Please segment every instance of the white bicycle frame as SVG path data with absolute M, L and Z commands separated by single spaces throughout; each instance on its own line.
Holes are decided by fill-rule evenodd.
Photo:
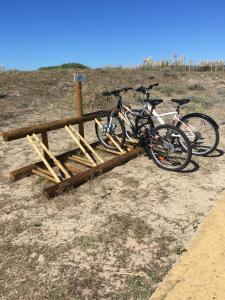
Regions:
M 164 124 L 166 123 L 162 117 L 169 116 L 174 116 L 173 119 L 173 123 L 174 125 L 176 121 L 179 122 L 181 122 L 191 135 L 192 138 L 195 138 L 195 135 L 193 131 L 195 131 L 195 127 L 194 129 L 191 125 L 188 126 L 183 122 L 180 120 L 179 115 L 177 111 L 167 112 L 169 113 L 158 114 L 155 109 L 153 109 L 151 105 L 147 104 L 147 108 L 150 113 L 155 117 L 160 124 Z

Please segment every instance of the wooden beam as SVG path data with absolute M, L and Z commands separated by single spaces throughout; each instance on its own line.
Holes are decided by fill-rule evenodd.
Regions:
M 60 193 L 65 191 L 73 187 L 75 187 L 74 188 L 79 186 L 88 180 L 92 178 L 102 174 L 112 169 L 117 166 L 121 165 L 136 157 L 140 154 L 144 152 L 143 148 L 138 147 L 128 152 L 127 152 L 117 157 L 115 157 L 93 168 L 87 170 L 70 178 L 65 180 L 60 183 L 48 187 L 44 190 L 44 194 L 48 197 L 50 198 L 56 196 Z
M 45 173 L 35 169 L 31 171 L 33 172 L 31 173 L 35 173 L 34 174 L 42 177 L 49 180 L 50 181 L 56 183 L 57 182 L 53 177 L 48 175 Z
M 41 133 L 42 142 L 45 146 L 48 150 L 49 149 L 48 136 L 47 131 Z M 50 159 L 49 158 L 48 154 L 44 151 L 43 150 L 43 154 L 46 160 Z
M 83 115 L 83 117 L 74 117 L 66 118 L 59 120 L 49 122 L 41 124 L 17 129 L 9 131 L 3 131 L 2 136 L 4 141 L 10 141 L 26 137 L 27 135 L 31 135 L 34 133 L 38 134 L 41 133 L 58 129 L 65 127 L 67 125 L 72 125 L 90 121 L 95 119 L 97 115 L 101 112 L 105 114 L 105 115 L 109 114 L 109 111 L 104 110 L 106 111 L 97 111 Z
M 101 146 L 97 146 L 97 150 L 98 149 L 102 151 L 117 155 L 121 155 L 124 154 L 118 151 L 112 150 L 102 146 L 101 144 Z
M 77 117 L 83 117 L 83 113 L 82 96 L 82 82 L 80 81 L 78 81 L 76 85 L 76 92 L 77 102 L 76 100 L 77 106 Z M 84 137 L 84 127 L 83 122 L 79 124 L 79 132 L 82 137 Z
M 78 156 L 72 156 L 68 157 L 68 158 L 73 161 L 86 166 L 89 167 L 93 168 L 93 167 L 97 166 L 97 164 L 93 164 L 89 162 L 89 161 Z

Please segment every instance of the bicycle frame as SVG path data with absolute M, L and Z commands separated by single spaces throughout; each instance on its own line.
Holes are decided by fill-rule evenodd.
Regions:
M 186 129 L 190 132 L 192 138 L 195 138 L 195 135 L 193 131 L 195 131 L 195 127 L 194 129 L 191 125 L 187 126 L 184 122 L 182 122 L 179 116 L 179 110 L 174 111 L 166 113 L 160 114 L 159 115 L 156 111 L 151 105 L 147 104 L 147 110 L 151 112 L 152 116 L 154 116 L 160 124 L 164 124 L 166 123 L 162 117 L 169 116 L 173 116 L 173 123 L 171 124 L 175 125 L 178 122 L 182 123 Z

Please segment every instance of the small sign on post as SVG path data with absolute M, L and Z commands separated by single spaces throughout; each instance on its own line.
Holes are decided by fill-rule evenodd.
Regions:
M 74 80 L 75 82 L 79 81 L 77 82 L 81 81 L 82 82 L 86 80 L 86 75 L 84 74 L 74 74 Z
M 76 84 L 76 88 L 77 106 L 77 117 L 82 117 L 83 115 L 82 97 L 82 82 L 86 80 L 86 76 L 83 74 L 74 74 L 74 81 Z M 84 137 L 84 128 L 83 123 L 80 123 L 79 126 L 79 132 L 82 137 Z

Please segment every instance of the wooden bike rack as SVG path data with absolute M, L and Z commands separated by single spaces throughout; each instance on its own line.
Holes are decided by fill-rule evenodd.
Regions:
M 83 122 L 95 121 L 101 128 L 104 125 L 96 118 L 100 114 L 105 116 L 109 115 L 110 111 L 99 111 L 83 114 L 81 89 L 82 87 L 82 76 L 78 77 L 78 82 L 76 87 L 77 97 L 77 113 L 75 117 L 66 118 L 37 125 L 2 132 L 3 140 L 7 142 L 22 138 L 26 138 L 40 159 L 40 161 L 10 172 L 10 179 L 14 181 L 30 175 L 35 174 L 54 183 L 44 189 L 44 194 L 48 197 L 53 197 L 73 187 L 77 187 L 87 181 L 131 160 L 144 152 L 144 149 L 136 144 L 127 145 L 123 149 L 119 143 L 119 137 L 106 134 L 106 138 L 114 145 L 117 150 L 107 149 L 100 145 L 98 141 L 89 144 L 84 137 L 84 131 Z M 49 150 L 48 135 L 49 131 L 60 129 L 64 128 L 72 139 L 77 147 L 76 148 L 56 156 Z M 101 157 L 97 151 L 98 149 L 115 155 L 114 157 L 106 159 Z M 79 125 L 79 131 L 75 129 L 73 125 Z M 41 134 L 41 139 L 37 138 L 37 134 Z M 78 167 L 78 164 L 84 167 Z

